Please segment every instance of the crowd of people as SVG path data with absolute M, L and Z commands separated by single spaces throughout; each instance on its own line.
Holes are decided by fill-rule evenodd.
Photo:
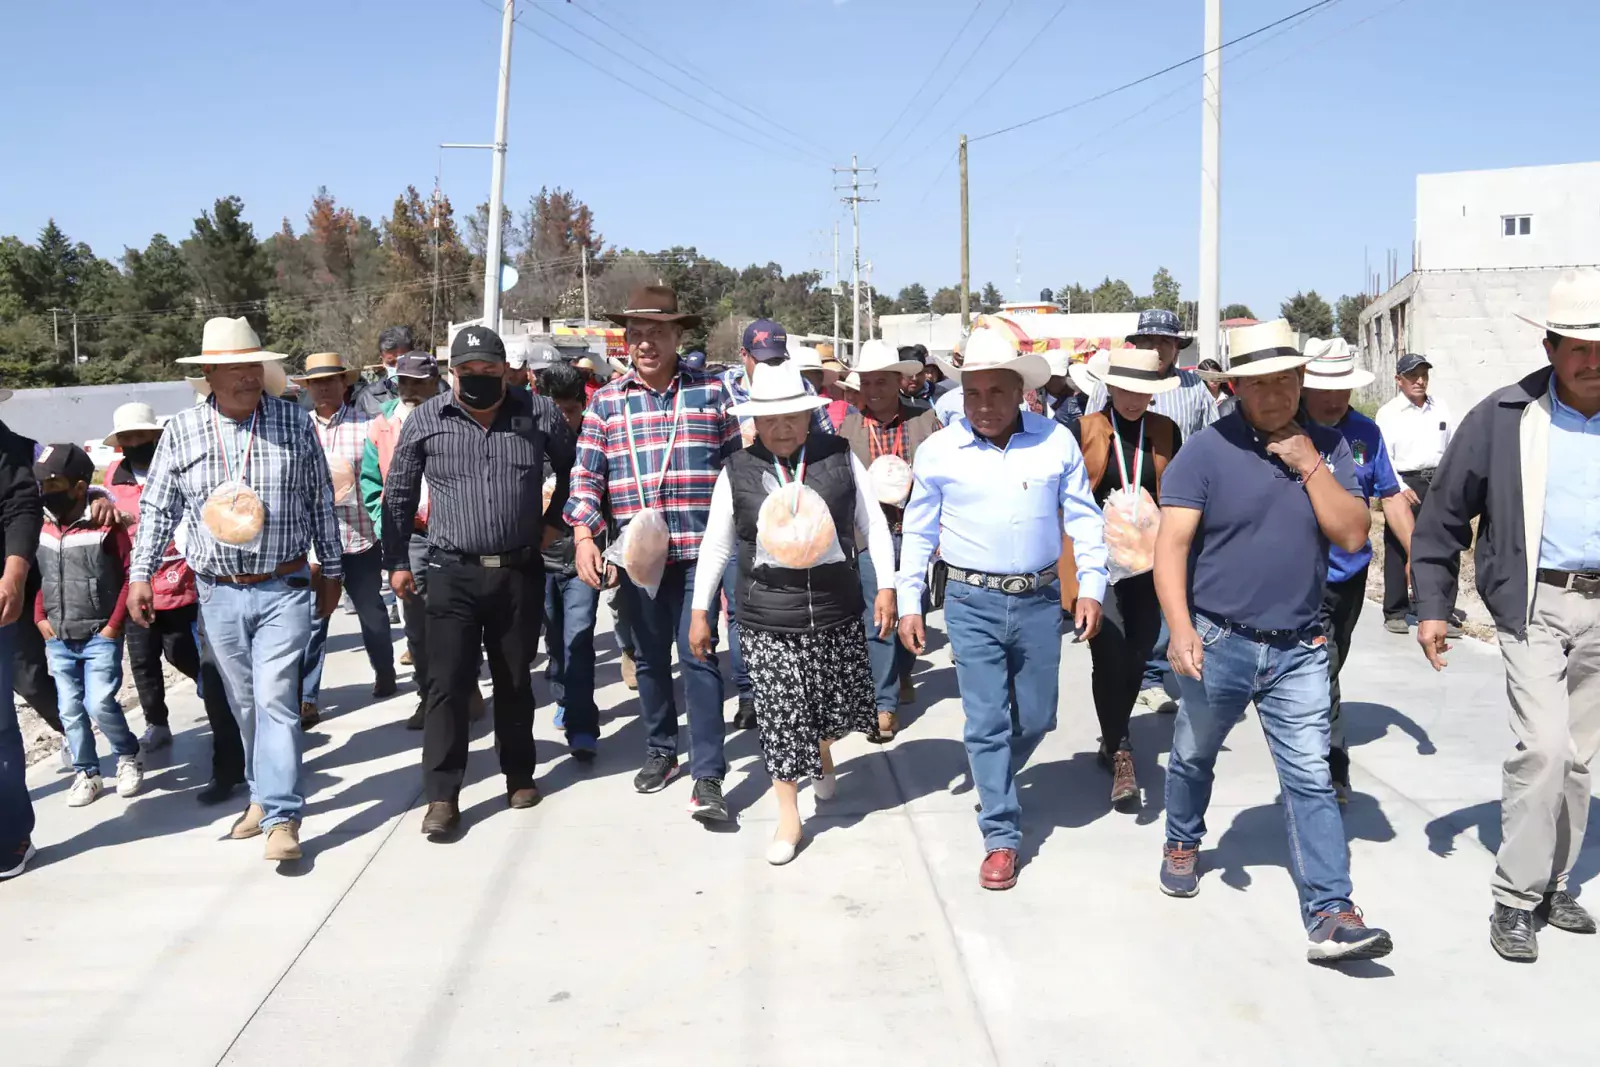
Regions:
M 264 837 L 268 861 L 300 858 L 303 737 L 317 726 L 329 617 L 347 593 L 380 700 L 399 691 L 388 601 L 398 607 L 418 702 L 403 726 L 422 731 L 423 834 L 447 842 L 458 827 L 471 721 L 485 713 L 477 678 L 487 660 L 496 755 L 510 809 L 539 804 L 532 668 L 543 632 L 554 721 L 579 765 L 599 753 L 595 631 L 601 597 L 610 597 L 625 684 L 635 691 L 645 744 L 633 788 L 652 795 L 687 771 L 690 815 L 708 825 L 729 821 L 722 635 L 726 631 L 737 729 L 755 729 L 780 810 L 767 860 L 787 864 L 803 842 L 799 787 L 826 803 L 839 789 L 830 746 L 856 732 L 879 744 L 895 738 L 936 604 L 952 650 L 982 844 L 979 885 L 1001 891 L 1017 884 L 1023 829 L 1017 775 L 1059 716 L 1092 699 L 1114 808 L 1141 804 L 1128 724 L 1139 702 L 1175 713 L 1159 888 L 1174 898 L 1196 895 L 1217 753 L 1249 704 L 1256 707 L 1276 769 L 1310 960 L 1376 958 L 1393 943 L 1356 908 L 1341 810 L 1351 787 L 1340 690 L 1372 563 L 1371 508 L 1385 515 L 1385 626 L 1416 637 L 1437 669 L 1458 629 L 1459 554 L 1475 545 L 1478 586 L 1500 633 L 1517 746 L 1504 765 L 1504 836 L 1492 887 L 1491 944 L 1506 959 L 1536 958 L 1535 916 L 1564 931 L 1596 930 L 1567 882 L 1587 825 L 1590 762 L 1600 747 L 1600 280 L 1576 273 L 1556 283 L 1542 328 L 1549 366 L 1488 397 L 1458 423 L 1430 392 L 1427 355 L 1401 354 L 1394 398 L 1371 420 L 1351 407 L 1352 392 L 1374 382 L 1342 340 L 1304 342 L 1282 319 L 1229 331 L 1226 359 L 1179 367 L 1188 338 L 1171 312 L 1146 311 L 1126 343 L 1076 361 L 982 318 L 950 356 L 868 340 L 846 365 L 829 346 L 792 345 L 781 323 L 760 319 L 744 330 L 738 362 L 720 373 L 682 343 L 699 321 L 668 286 L 643 286 L 613 319 L 626 330 L 626 362 L 539 346 L 531 359 L 514 357 L 494 330 L 468 325 L 437 358 L 401 327 L 384 330 L 370 379 L 336 353 L 311 354 L 291 377 L 244 319 L 210 319 L 195 357 L 197 401 L 162 424 L 144 404 L 119 408 L 107 441 L 121 452 L 101 484 L 81 447 L 31 442 L 0 426 L 0 672 L 0 879 L 20 875 L 36 851 L 12 688 L 61 734 L 70 805 L 92 804 L 104 789 L 95 726 L 112 752 L 119 797 L 141 792 L 144 754 L 172 743 L 162 661 L 196 682 L 213 735 L 212 779 L 196 799 L 214 805 L 248 791 L 230 838 Z M 1062 640 L 1087 641 L 1092 669 L 1076 700 L 1060 694 Z M 118 702 L 125 650 L 148 727 L 136 737 Z

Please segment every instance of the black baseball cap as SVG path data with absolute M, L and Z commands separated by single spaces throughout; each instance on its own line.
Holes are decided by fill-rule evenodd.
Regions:
M 408 352 L 397 359 L 394 372 L 397 377 L 424 379 L 436 376 L 439 372 L 437 360 L 432 354 L 425 351 L 416 350 Z
M 451 345 L 449 363 L 452 368 L 469 361 L 484 361 L 505 364 L 507 357 L 504 343 L 496 332 L 481 326 L 467 326 L 458 333 Z
M 1412 373 L 1420 368 L 1426 367 L 1431 368 L 1432 364 L 1425 356 L 1415 353 L 1408 353 L 1401 356 L 1396 363 L 1396 374 L 1403 375 Z
M 415 348 L 415 344 L 412 330 L 406 326 L 392 326 L 383 330 L 379 336 L 378 345 L 380 352 L 398 350 L 408 352 Z
M 70 443 L 45 445 L 33 467 L 34 476 L 41 483 L 52 477 L 62 477 L 71 482 L 91 482 L 95 472 L 94 463 L 80 446 Z
M 748 325 L 743 332 L 741 348 L 758 362 L 782 361 L 788 358 L 786 329 L 780 324 L 770 319 L 759 319 Z

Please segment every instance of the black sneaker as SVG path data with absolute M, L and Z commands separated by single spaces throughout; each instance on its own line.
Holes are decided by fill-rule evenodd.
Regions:
M 1367 927 L 1359 911 L 1353 908 L 1348 911 L 1333 913 L 1319 913 L 1317 921 L 1308 934 L 1307 960 L 1315 962 L 1374 959 L 1388 955 L 1392 950 L 1392 940 L 1388 932 L 1378 928 Z
M 688 809 L 693 817 L 705 823 L 728 821 L 730 814 L 722 792 L 722 783 L 720 779 L 712 778 L 703 778 L 696 780 Z
M 754 704 L 753 697 L 740 695 L 738 702 L 738 709 L 734 717 L 733 728 L 739 730 L 748 730 L 757 728 L 757 717 Z
M 641 793 L 652 793 L 660 791 L 677 775 L 678 767 L 676 756 L 654 751 L 648 754 L 644 765 L 633 781 L 634 788 Z

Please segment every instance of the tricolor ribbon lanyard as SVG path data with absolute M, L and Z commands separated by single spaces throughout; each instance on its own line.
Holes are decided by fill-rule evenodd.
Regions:
M 253 451 L 253 439 L 259 412 L 259 406 L 253 414 L 245 434 L 244 442 L 238 453 L 239 474 L 237 480 L 238 484 L 248 486 L 248 469 Z M 229 452 L 221 434 L 220 418 L 213 406 L 213 425 L 224 467 L 225 482 L 235 481 L 233 461 L 229 458 Z M 238 494 L 235 490 L 235 501 Z
M 803 485 L 806 468 L 806 447 L 802 445 L 793 481 L 794 483 Z M 773 464 L 780 487 L 790 484 L 789 476 L 780 461 L 774 455 Z M 798 511 L 799 495 L 798 491 L 791 505 L 791 515 Z
M 637 488 L 639 493 L 641 510 L 650 506 L 644 483 L 644 476 L 637 452 L 633 424 L 631 399 L 624 397 L 624 411 L 627 440 Z M 675 398 L 672 416 L 672 427 L 666 443 L 660 471 L 656 481 L 656 497 L 659 504 L 679 427 L 683 395 L 681 382 Z
M 1113 426 L 1116 458 L 1123 484 L 1134 504 L 1134 522 L 1138 520 L 1140 503 L 1138 494 L 1142 480 L 1143 457 L 1143 447 L 1145 431 L 1145 420 L 1141 417 L 1132 479 L 1131 483 L 1120 436 Z
M 879 429 L 880 424 L 874 421 L 867 423 L 872 442 L 872 447 L 877 457 L 893 454 L 903 459 L 903 446 L 904 424 L 897 425 L 889 435 Z M 889 442 L 889 446 L 886 451 L 884 444 L 885 437 Z

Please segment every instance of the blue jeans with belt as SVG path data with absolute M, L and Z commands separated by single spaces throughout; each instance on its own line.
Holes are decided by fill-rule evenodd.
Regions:
M 1201 680 L 1178 675 L 1181 697 L 1166 779 L 1167 841 L 1197 848 L 1206 832 L 1204 817 L 1211 796 L 1216 758 L 1229 731 L 1243 717 L 1247 704 L 1254 703 L 1278 773 L 1290 846 L 1290 857 L 1304 920 L 1309 930 L 1318 914 L 1350 910 L 1351 894 L 1348 847 L 1329 768 L 1329 690 L 1326 640 L 1318 626 L 1299 634 L 1275 635 L 1237 631 L 1229 625 L 1196 612 L 1193 622 L 1205 649 Z
M 986 851 L 1018 848 L 1021 841 L 1021 809 L 1014 778 L 1056 722 L 1061 644 L 1061 607 L 1059 585 L 1018 595 L 951 582 L 946 588 L 945 617 L 965 713 L 964 741 L 981 807 L 979 822 Z
M 877 564 L 867 552 L 858 556 L 858 568 L 862 593 L 865 602 L 864 623 L 867 633 L 869 658 L 876 691 L 876 707 L 879 712 L 896 712 L 899 701 L 900 676 L 911 668 L 915 657 L 899 640 L 896 632 L 892 631 L 887 639 L 880 639 L 874 620 L 874 609 L 878 588 Z M 896 560 L 900 551 L 901 539 L 899 535 L 894 536 Z M 892 573 L 895 568 L 895 560 L 886 563 Z
M 621 584 L 632 618 L 641 717 L 647 729 L 647 750 L 673 756 L 677 753 L 678 718 L 672 679 L 672 649 L 676 643 L 686 694 L 691 750 L 690 767 L 693 778 L 724 778 L 728 767 L 724 754 L 725 723 L 722 711 L 722 678 L 719 661 L 715 654 L 702 662 L 691 651 L 688 639 L 696 561 L 669 562 L 653 599 L 624 576 Z
M 9 868 L 19 859 L 22 843 L 30 838 L 36 822 L 27 785 L 25 755 L 12 688 L 14 668 L 14 638 L 19 624 L 15 623 L 0 628 L 0 868 Z M 33 625 L 31 621 L 20 625 Z

